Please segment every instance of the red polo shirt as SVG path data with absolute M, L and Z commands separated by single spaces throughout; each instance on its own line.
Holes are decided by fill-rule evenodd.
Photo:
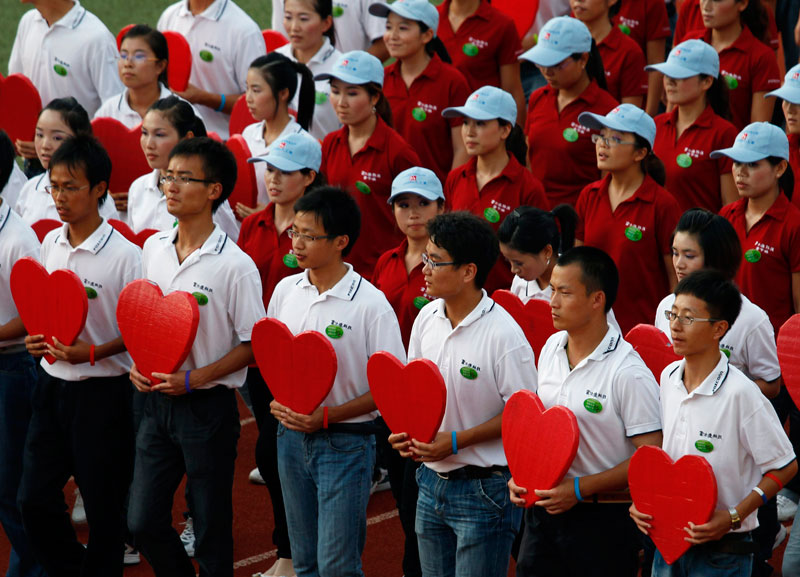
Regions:
M 642 96 L 647 94 L 648 88 L 648 75 L 644 68 L 646 64 L 645 57 L 641 49 L 634 40 L 624 34 L 618 27 L 614 26 L 611 31 L 598 46 L 606 74 L 607 90 L 616 100 L 621 101 L 624 97 Z
M 619 271 L 620 283 L 614 311 L 624 335 L 638 323 L 652 324 L 654 312 L 664 294 L 669 292 L 669 283 L 663 257 L 671 253 L 671 238 L 681 214 L 677 201 L 648 175 L 632 197 L 624 201 L 612 212 L 608 192 L 611 175 L 587 186 L 581 193 L 576 208 L 579 218 L 576 237 L 587 245 L 597 247 L 608 253 L 614 259 Z
M 445 0 L 438 8 L 440 17 L 437 34 L 444 44 L 454 65 L 467 78 L 471 92 L 485 85 L 500 87 L 500 68 L 505 65 L 518 63 L 518 57 L 522 52 L 520 40 L 513 20 L 492 6 L 486 1 L 481 1 L 477 11 L 463 22 L 457 32 L 453 30 L 448 17 L 450 0 Z
M 699 0 L 685 0 L 681 6 L 676 24 L 674 39 L 674 46 L 689 38 L 697 38 L 691 35 L 698 31 L 705 32 L 705 27 L 703 21 Z M 777 51 L 780 44 L 780 39 L 774 14 L 771 8 L 767 5 L 763 4 L 768 16 L 768 27 L 769 45 L 773 50 Z
M 415 319 L 420 310 L 434 298 L 427 294 L 424 277 L 422 272 L 423 264 L 418 264 L 409 274 L 406 269 L 405 262 L 405 257 L 408 247 L 407 238 L 396 248 L 385 252 L 379 259 L 375 267 L 372 279 L 372 283 L 383 292 L 396 314 L 400 325 L 403 342 L 407 349 L 409 343 L 411 330 Z
M 526 205 L 549 210 L 550 206 L 541 182 L 519 163 L 513 155 L 509 155 L 509 162 L 499 175 L 486 183 L 479 192 L 476 176 L 477 157 L 473 157 L 465 164 L 451 171 L 446 181 L 444 189 L 448 204 L 453 211 L 468 211 L 488 221 L 496 231 L 508 214 L 519 206 Z M 513 279 L 509 264 L 500 257 L 492 270 L 484 287 L 490 295 L 497 288 L 508 289 Z
M 596 165 L 596 149 L 591 140 L 591 131 L 578 122 L 579 114 L 586 111 L 605 115 L 619 103 L 593 81 L 580 96 L 558 111 L 557 102 L 558 91 L 548 86 L 541 87 L 531 95 L 528 106 L 525 131 L 529 146 L 528 154 L 531 171 L 544 185 L 551 206 L 568 203 L 574 206 L 581 191 L 586 185 L 600 178 L 600 173 Z
M 391 206 L 387 202 L 390 195 L 392 181 L 402 171 L 420 164 L 419 158 L 402 137 L 378 117 L 376 128 L 363 148 L 351 157 L 348 142 L 349 126 L 344 127 L 327 135 L 323 141 L 321 171 L 331 186 L 339 186 L 349 191 L 357 201 L 361 211 L 361 225 L 360 236 L 345 260 L 353 265 L 356 271 L 367 278 L 371 277 L 374 266 L 381 254 L 401 241 L 403 236 L 397 228 Z
M 619 13 L 615 16 L 614 21 L 624 33 L 630 36 L 640 47 L 643 53 L 646 54 L 646 45 L 648 41 L 658 40 L 672 36 L 672 32 L 669 21 L 664 0 L 627 0 L 622 3 Z
M 732 223 L 741 243 L 744 257 L 735 280 L 743 293 L 754 303 L 763 309 L 769 316 L 776 334 L 783 323 L 794 314 L 792 291 L 792 274 L 800 271 L 800 209 L 790 203 L 785 194 L 780 194 L 774 203 L 759 221 L 747 232 L 746 227 L 746 211 L 748 199 L 741 199 L 724 207 L 720 214 Z
M 701 115 L 677 138 L 677 129 L 678 109 L 660 115 L 655 118 L 657 129 L 654 147 L 654 152 L 664 164 L 666 172 L 665 188 L 675 197 L 683 211 L 696 207 L 701 207 L 718 213 L 722 205 L 720 183 L 720 176 L 731 173 L 732 161 L 724 156 L 717 159 L 709 159 L 710 152 L 731 146 L 737 134 L 736 128 L 729 122 L 715 114 L 711 106 L 707 106 Z
M 790 156 L 789 161 L 794 177 L 794 187 L 792 197 L 792 203 L 799 207 L 800 207 L 800 135 L 794 134 L 788 134 Z
M 471 92 L 464 76 L 453 66 L 442 62 L 438 56 L 434 55 L 427 67 L 412 83 L 408 89 L 401 75 L 401 62 L 396 62 L 385 69 L 385 75 L 383 91 L 390 104 L 392 111 L 394 128 L 400 134 L 419 156 L 423 166 L 433 170 L 443 183 L 452 167 L 453 158 L 452 127 L 460 126 L 464 120 L 460 117 L 445 119 L 441 113 L 445 108 L 463 105 Z

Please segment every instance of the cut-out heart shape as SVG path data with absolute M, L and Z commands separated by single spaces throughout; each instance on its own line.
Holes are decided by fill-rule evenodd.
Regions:
M 240 135 L 246 127 L 257 122 L 250 112 L 247 106 L 245 96 L 241 95 L 237 100 L 232 110 L 229 122 L 229 133 L 231 136 L 236 135 Z
M 777 353 L 782 376 L 784 382 L 790 395 L 796 406 L 800 406 L 800 314 L 794 314 L 780 327 L 777 339 Z
M 285 45 L 290 41 L 280 32 L 273 30 L 262 30 L 262 35 L 264 39 L 267 52 L 271 52 Z
M 152 171 L 148 164 L 140 144 L 141 130 L 141 124 L 129 129 L 114 118 L 103 117 L 92 120 L 92 129 L 94 134 L 105 148 L 108 153 L 112 163 L 111 181 L 108 188 L 112 192 L 127 192 L 132 182 L 141 176 Z
M 539 0 L 529 0 L 525 2 L 521 2 L 518 0 L 493 0 L 492 6 L 501 11 L 513 19 L 520 39 L 524 38 L 533 24 L 536 15 L 538 11 Z
M 62 222 L 52 219 L 40 219 L 32 224 L 31 226 L 37 236 L 40 243 L 41 243 L 47 234 L 51 231 L 62 226 Z
M 182 92 L 187 88 L 191 72 L 192 61 L 191 50 L 188 42 L 182 34 L 174 31 L 164 31 L 163 34 L 167 42 L 169 58 L 167 73 L 167 79 L 171 90 L 178 92 Z M 129 24 L 121 29 L 117 35 L 116 39 L 118 51 L 121 47 L 122 39 L 129 30 L 134 27 L 134 24 Z
M 34 140 L 36 123 L 42 107 L 41 97 L 33 83 L 25 76 L 21 74 L 12 74 L 0 81 L 0 126 L 8 135 L 13 143 L 19 140 L 29 142 Z
M 51 274 L 39 263 L 31 257 L 25 257 L 18 260 L 13 267 L 10 276 L 10 287 L 13 299 L 20 317 L 29 335 L 43 334 L 46 343 L 54 344 L 53 337 L 68 346 L 73 344 L 84 328 L 88 312 L 88 297 L 84 286 L 80 279 L 74 272 L 67 270 L 56 270 Z M 48 354 L 43 357 L 51 364 L 57 359 Z
M 257 322 L 253 328 L 251 339 L 254 355 L 261 374 L 274 397 L 278 402 L 298 413 L 309 414 L 316 410 L 328 395 L 333 386 L 337 370 L 337 358 L 333 346 L 321 333 L 314 331 L 304 331 L 295 337 L 283 322 L 272 318 L 264 318 Z
M 237 177 L 235 186 L 228 200 L 231 207 L 235 211 L 235 207 L 237 203 L 241 203 L 249 207 L 255 207 L 257 200 L 257 187 L 254 166 L 246 161 L 252 156 L 246 141 L 241 135 L 232 135 L 225 144 L 235 157 L 237 166 Z
M 687 535 L 684 529 L 690 521 L 696 524 L 706 523 L 712 517 L 717 501 L 717 484 L 712 467 L 704 458 L 696 455 L 686 455 L 674 462 L 665 451 L 652 445 L 638 448 L 629 462 L 628 479 L 632 499 L 638 511 L 653 516 L 648 533 L 666 562 L 671 564 L 687 551 L 691 544 L 683 540 Z
M 221 137 L 220 137 L 218 133 L 212 131 L 208 131 L 210 132 L 207 132 L 207 137 L 218 142 L 223 143 L 223 141 Z
M 116 219 L 109 219 L 109 224 L 130 242 L 142 248 L 143 248 L 144 243 L 147 239 L 158 231 L 155 229 L 144 229 L 137 234 L 124 222 Z
M 542 348 L 549 337 L 557 331 L 553 325 L 551 309 L 549 302 L 539 299 L 531 299 L 525 304 L 514 294 L 507 290 L 497 290 L 492 294 L 492 299 L 509 313 L 521 327 L 538 360 Z
M 429 359 L 416 359 L 405 365 L 388 352 L 380 351 L 370 356 L 367 366 L 367 375 L 371 392 L 377 407 L 392 433 L 407 433 L 410 438 L 426 443 L 431 442 L 439 430 L 445 412 L 447 392 L 444 380 L 437 366 Z
M 631 329 L 625 338 L 634 348 L 654 375 L 656 382 L 660 383 L 661 374 L 666 366 L 675 361 L 681 359 L 674 351 L 672 344 L 667 336 L 659 329 L 652 325 L 638 324 Z
M 538 395 L 528 390 L 520 390 L 513 394 L 506 403 L 502 419 L 502 438 L 504 450 L 514 482 L 528 491 L 523 497 L 526 502 L 525 507 L 531 507 L 539 498 L 533 490 L 548 490 L 559 484 L 569 469 L 577 453 L 580 435 L 576 417 L 567 407 L 555 406 L 546 411 Z
M 199 312 L 197 300 L 188 292 L 176 291 L 164 296 L 158 285 L 146 279 L 138 279 L 128 284 L 120 293 L 117 304 L 116 315 L 120 332 L 128 351 L 136 364 L 137 370 L 154 384 L 160 382 L 152 377 L 153 372 L 172 374 L 180 368 L 190 353 L 199 326 Z

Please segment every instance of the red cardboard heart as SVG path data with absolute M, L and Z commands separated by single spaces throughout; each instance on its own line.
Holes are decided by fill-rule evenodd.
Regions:
M 553 325 L 551 309 L 549 302 L 539 299 L 531 299 L 525 304 L 514 294 L 507 290 L 497 290 L 492 294 L 492 299 L 509 313 L 521 327 L 538 360 L 540 352 L 548 338 L 557 331 Z
M 124 222 L 116 219 L 109 219 L 109 223 L 129 241 L 142 248 L 147 239 L 158 231 L 155 229 L 144 229 L 137 234 Z
M 116 312 L 117 321 L 122 338 L 139 372 L 155 384 L 159 381 L 151 376 L 153 372 L 172 374 L 180 368 L 190 353 L 199 326 L 199 313 L 198 304 L 194 296 L 185 291 L 176 291 L 164 296 L 158 285 L 146 279 L 139 279 L 130 283 L 120 292 Z
M 37 236 L 40 243 L 41 243 L 47 234 L 51 231 L 62 226 L 62 222 L 52 219 L 40 219 L 32 224 L 31 226 Z
M 53 344 L 53 337 L 68 346 L 73 344 L 84 328 L 88 312 L 88 299 L 86 290 L 80 279 L 74 272 L 67 270 L 57 270 L 50 274 L 42 265 L 32 258 L 25 257 L 18 260 L 13 267 L 10 276 L 10 287 L 15 306 L 29 335 L 43 334 L 46 342 Z M 47 353 L 44 358 L 51 364 L 57 359 Z
M 163 34 L 167 42 L 169 59 L 167 71 L 167 79 L 171 90 L 178 92 L 186 90 L 191 72 L 192 61 L 191 50 L 188 42 L 182 34 L 174 31 L 164 31 Z M 121 29 L 116 37 L 117 47 L 120 51 L 123 38 L 128 31 L 135 26 L 130 24 Z
M 413 439 L 426 443 L 431 442 L 439 430 L 445 411 L 447 392 L 444 380 L 437 366 L 429 359 L 416 359 L 405 365 L 388 352 L 380 351 L 370 356 L 367 366 L 367 376 L 372 395 L 377 407 L 390 430 L 394 433 L 405 432 Z
M 675 361 L 681 359 L 674 351 L 672 344 L 667 336 L 659 329 L 652 325 L 638 324 L 629 331 L 625 338 L 639 354 L 653 374 L 656 381 L 660 383 L 661 374 L 666 366 Z
M 42 107 L 41 97 L 33 83 L 25 76 L 21 74 L 12 74 L 0 81 L 0 126 L 8 135 L 13 143 L 19 140 L 29 142 L 34 140 L 36 123 Z
M 800 406 L 800 314 L 795 314 L 784 323 L 779 330 L 777 338 L 777 353 L 783 379 L 789 393 L 796 406 Z
M 275 399 L 280 403 L 298 413 L 311 414 L 324 400 L 332 389 L 337 370 L 337 358 L 333 346 L 321 333 L 314 331 L 305 331 L 295 336 L 279 319 L 263 318 L 254 325 L 251 338 L 253 351 L 260 371 Z
M 122 39 L 129 30 L 135 26 L 135 24 L 130 24 L 123 27 L 118 33 L 116 37 L 117 49 L 120 50 L 121 48 Z
M 113 192 L 127 192 L 132 182 L 141 176 L 152 171 L 148 164 L 140 144 L 141 130 L 141 124 L 129 129 L 114 118 L 103 117 L 92 120 L 92 129 L 94 134 L 106 149 L 112 162 L 111 182 L 109 184 L 109 190 Z
M 245 128 L 251 124 L 258 122 L 252 115 L 247 107 L 245 95 L 241 95 L 237 100 L 232 110 L 229 122 L 229 132 L 231 136 L 236 135 L 240 135 Z
M 274 30 L 263 30 L 262 35 L 264 39 L 267 52 L 273 51 L 285 45 L 289 42 L 285 36 L 279 32 Z
M 236 160 L 237 168 L 237 178 L 235 186 L 228 200 L 235 213 L 235 207 L 237 203 L 241 203 L 249 207 L 255 207 L 257 202 L 257 187 L 254 166 L 246 161 L 252 156 L 249 148 L 244 138 L 240 135 L 232 135 L 225 144 L 233 154 Z
M 531 507 L 539 498 L 533 490 L 548 490 L 559 484 L 568 470 L 577 453 L 579 442 L 579 430 L 576 417 L 567 407 L 555 406 L 545 410 L 541 400 L 535 393 L 527 390 L 520 390 L 513 394 L 506 403 L 502 419 L 502 441 L 509 467 L 515 482 L 518 486 L 526 488 L 528 492 L 523 497 L 526 502 L 525 507 Z
M 648 530 L 649 534 L 665 561 L 670 565 L 692 546 L 683 539 L 688 535 L 684 530 L 690 521 L 696 524 L 706 523 L 712 517 L 717 501 L 717 484 L 711 465 L 702 457 L 695 455 L 685 455 L 675 463 L 663 449 L 651 445 L 638 448 L 629 462 L 628 479 L 632 500 L 639 511 L 654 517 L 649 523 L 652 527 Z

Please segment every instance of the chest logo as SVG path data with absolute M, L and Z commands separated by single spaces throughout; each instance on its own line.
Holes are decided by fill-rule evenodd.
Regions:
M 328 337 L 332 339 L 338 339 L 343 336 L 344 330 L 339 326 L 333 324 L 326 327 L 325 332 Z
M 214 59 L 214 56 L 212 52 L 207 50 L 201 50 L 199 53 L 200 58 L 205 62 L 211 63 Z
M 413 119 L 419 122 L 424 122 L 427 117 L 427 112 L 421 107 L 416 107 L 412 109 L 411 114 Z
M 750 263 L 756 263 L 761 260 L 762 254 L 758 249 L 751 249 L 746 251 L 744 256 L 746 261 Z
M 96 298 L 97 298 L 98 294 L 96 290 L 94 288 L 87 286 L 85 286 L 85 291 L 88 299 L 92 300 Z
M 55 64 L 53 68 L 56 73 L 60 76 L 65 77 L 69 74 L 67 68 L 59 64 Z
M 462 46 L 462 51 L 465 55 L 469 57 L 473 57 L 477 56 L 479 52 L 479 48 L 474 43 L 470 42 L 466 43 Z
M 707 440 L 702 439 L 695 442 L 695 448 L 699 451 L 705 453 L 709 453 L 714 450 L 714 446 L 711 442 Z
M 486 220 L 492 223 L 497 223 L 500 219 L 500 213 L 494 207 L 489 207 L 484 210 L 484 216 Z
M 289 268 L 298 268 L 298 261 L 295 255 L 290 253 L 286 253 L 288 254 L 284 255 L 282 260 L 285 266 Z
M 328 98 L 327 94 L 324 92 L 320 91 L 316 91 L 315 94 L 315 104 L 320 105 L 324 104 L 327 102 Z
M 199 306 L 204 306 L 208 304 L 208 296 L 201 292 L 197 291 L 192 293 L 192 295 L 196 300 Z
M 603 410 L 603 406 L 601 402 L 596 399 L 592 398 L 586 398 L 583 403 L 584 408 L 591 413 L 598 414 Z
M 627 226 L 624 232 L 625 236 L 630 240 L 634 242 L 640 241 L 643 235 L 641 230 L 633 226 Z
M 571 143 L 577 141 L 579 137 L 578 131 L 574 128 L 567 128 L 563 131 L 562 136 L 566 141 Z
M 684 153 L 677 156 L 676 161 L 677 165 L 682 168 L 687 168 L 691 166 L 693 162 L 692 157 L 688 154 Z

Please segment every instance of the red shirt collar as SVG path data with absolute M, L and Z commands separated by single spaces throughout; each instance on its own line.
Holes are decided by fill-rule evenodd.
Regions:
M 377 116 L 377 123 L 375 129 L 363 148 L 356 153 L 356 155 L 361 153 L 371 148 L 379 152 L 385 150 L 387 140 L 388 140 L 390 128 L 380 116 Z M 343 127 L 335 137 L 338 145 L 348 147 L 349 126 L 345 125 Z
M 492 13 L 492 9 L 488 2 L 481 0 L 477 10 L 472 15 L 465 19 L 464 24 L 472 18 L 479 18 L 487 22 L 491 21 Z M 455 34 L 449 21 L 448 16 L 451 0 L 445 0 L 440 7 L 440 17 L 444 18 L 448 28 Z
M 437 80 L 443 65 L 443 63 L 438 55 L 434 54 L 425 69 L 420 73 L 419 77 L 426 77 L 432 80 Z M 400 62 L 397 61 L 385 69 L 386 76 L 394 77 L 401 81 L 402 79 L 400 68 Z
M 515 182 L 521 178 L 523 168 L 514 155 L 509 153 L 509 161 L 501 173 L 490 182 L 500 179 L 505 179 L 511 182 Z M 471 157 L 469 161 L 463 166 L 462 174 L 466 177 L 473 179 L 475 178 L 477 167 L 477 157 Z
M 763 218 L 769 217 L 777 221 L 783 221 L 791 204 L 785 194 L 780 193 L 775 201 L 762 217 Z M 731 210 L 732 216 L 744 219 L 745 217 L 748 198 L 742 198 L 734 203 Z
M 564 108 L 571 106 L 580 101 L 584 102 L 591 107 L 593 105 L 599 100 L 602 90 L 594 79 L 590 83 L 587 87 L 578 97 Z M 548 98 L 550 98 L 555 103 L 558 91 L 547 85 L 543 89 Z M 565 111 L 562 108 L 562 113 Z
M 689 128 L 696 127 L 708 128 L 712 126 L 715 113 L 711 105 L 707 105 L 701 114 L 693 123 Z M 666 125 L 676 126 L 677 124 L 678 109 L 677 105 L 672 111 L 667 113 L 666 120 Z
M 619 204 L 623 204 L 631 202 L 638 201 L 651 203 L 655 201 L 655 197 L 656 191 L 660 188 L 656 182 L 648 175 L 646 175 L 642 183 L 632 196 Z M 602 181 L 601 189 L 603 193 L 608 194 L 608 189 L 611 178 L 611 174 L 607 174 Z
M 724 49 L 722 52 L 729 50 L 735 50 L 743 53 L 747 53 L 751 50 L 749 48 L 754 41 L 758 41 L 747 26 L 742 26 L 742 31 L 739 36 L 732 45 Z M 702 37 L 706 43 L 711 44 L 712 38 L 712 29 L 711 28 L 705 30 Z

